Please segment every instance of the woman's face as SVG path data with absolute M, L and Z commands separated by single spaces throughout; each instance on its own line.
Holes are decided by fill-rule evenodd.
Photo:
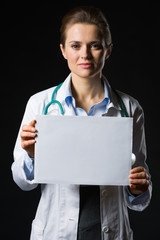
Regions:
M 72 25 L 71 25 L 67 28 L 66 33 L 66 37 L 65 46 L 60 45 L 61 50 L 64 57 L 67 60 L 69 68 L 71 72 L 80 77 L 85 78 L 89 78 L 97 76 L 101 77 L 101 72 L 103 68 L 106 58 L 109 57 L 111 49 L 106 48 L 104 39 L 100 36 L 99 31 L 97 26 L 93 24 L 89 24 L 77 23 Z

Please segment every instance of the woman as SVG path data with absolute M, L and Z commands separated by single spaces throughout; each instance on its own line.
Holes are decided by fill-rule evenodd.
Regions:
M 120 92 L 119 93 L 125 105 L 128 117 L 133 117 L 133 152 L 136 156 L 136 161 L 129 175 L 130 184 L 128 187 L 116 186 L 81 186 L 53 184 L 42 185 L 42 196 L 37 211 L 35 219 L 32 224 L 31 240 L 41 239 L 48 240 L 59 239 L 74 240 L 78 239 L 89 240 L 110 239 L 133 240 L 133 235 L 129 223 L 127 207 L 137 211 L 141 211 L 148 206 L 151 196 L 151 184 L 149 176 L 148 168 L 145 161 L 146 157 L 146 150 L 144 130 L 144 123 L 143 110 L 137 101 L 130 96 Z M 61 87 L 57 92 L 56 97 L 62 104 L 64 111 L 64 115 L 91 116 L 114 116 L 121 117 L 121 109 L 116 95 L 112 90 L 107 80 L 102 74 L 102 70 L 106 60 L 110 56 L 112 49 L 112 42 L 110 30 L 107 21 L 102 13 L 99 9 L 92 7 L 80 7 L 71 10 L 62 20 L 61 33 L 61 41 L 60 48 L 71 72 Z M 36 114 L 43 114 L 45 106 L 50 100 L 54 88 L 50 88 L 31 97 L 28 102 L 14 151 L 14 162 L 12 166 L 13 178 L 22 190 L 32 190 L 38 186 L 34 182 L 34 147 L 36 134 L 35 121 Z M 48 114 L 55 115 L 61 114 L 55 103 L 48 110 Z

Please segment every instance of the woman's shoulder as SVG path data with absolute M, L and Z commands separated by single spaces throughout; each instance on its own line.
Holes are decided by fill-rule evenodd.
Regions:
M 125 105 L 126 109 L 128 112 L 130 116 L 131 116 L 138 112 L 140 113 L 143 112 L 143 109 L 138 100 L 134 97 L 126 93 L 119 91 L 117 91 Z
M 117 100 L 118 100 L 116 95 L 118 94 L 120 98 L 121 98 L 125 105 L 129 106 L 128 107 L 130 106 L 130 108 L 141 108 L 141 107 L 138 100 L 132 96 L 119 90 L 112 88 L 109 83 L 106 77 L 103 74 L 103 79 L 104 79 L 107 85 L 110 96 L 113 101 L 117 102 Z
M 118 93 L 122 99 L 123 100 L 129 102 L 131 102 L 133 104 L 139 104 L 138 100 L 134 97 L 128 94 L 121 91 L 117 90 Z
M 51 96 L 54 90 L 55 86 L 50 88 L 49 88 L 36 93 L 31 96 L 29 100 L 32 101 L 37 101 L 35 102 L 40 101 L 44 101 L 49 99 L 47 98 L 51 98 Z
M 51 88 L 46 89 L 36 93 L 30 97 L 27 103 L 26 107 L 26 111 L 31 112 L 32 112 L 36 115 L 37 114 L 41 114 L 44 110 L 45 106 L 51 101 L 51 97 L 55 87 L 51 87 Z

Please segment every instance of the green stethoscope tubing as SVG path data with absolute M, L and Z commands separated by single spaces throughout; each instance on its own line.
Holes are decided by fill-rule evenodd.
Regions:
M 126 109 L 124 103 L 122 99 L 116 90 L 112 88 L 112 89 L 116 95 L 118 99 L 122 110 L 121 115 L 123 117 L 127 117 Z
M 57 86 L 54 90 L 52 95 L 51 100 L 46 106 L 44 110 L 44 115 L 46 115 L 49 107 L 51 104 L 57 103 L 58 104 L 62 115 L 64 115 L 64 111 L 62 105 L 59 101 L 55 100 L 54 99 L 55 94 L 61 86 L 62 86 L 63 82 Z
M 46 115 L 49 107 L 50 105 L 55 103 L 58 104 L 58 105 L 60 109 L 61 114 L 64 115 L 64 111 L 62 105 L 59 101 L 54 99 L 56 93 L 61 86 L 62 86 L 63 82 L 59 84 L 54 90 L 52 95 L 51 100 L 45 107 L 44 111 L 44 115 Z M 118 93 L 115 89 L 112 89 L 116 95 L 120 104 L 122 110 L 121 115 L 123 117 L 127 117 L 127 115 L 124 103 L 122 99 Z

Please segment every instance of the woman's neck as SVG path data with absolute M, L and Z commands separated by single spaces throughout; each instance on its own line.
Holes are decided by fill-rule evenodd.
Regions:
M 83 78 L 78 76 L 73 73 L 72 74 L 72 81 L 71 88 L 73 97 L 75 98 L 76 104 L 77 107 L 81 107 L 88 112 L 91 106 L 99 102 L 104 99 L 104 85 L 102 81 L 101 80 L 101 76 L 96 76 L 92 78 Z

